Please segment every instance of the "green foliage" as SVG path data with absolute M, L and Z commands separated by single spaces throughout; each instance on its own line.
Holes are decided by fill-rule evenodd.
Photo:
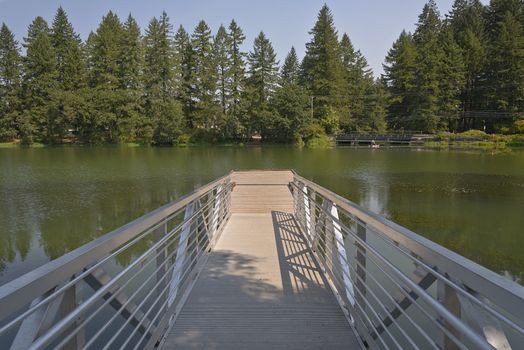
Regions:
M 314 123 L 307 125 L 302 131 L 302 141 L 306 147 L 311 148 L 326 148 L 331 146 L 331 143 L 324 130 L 324 126 Z
M 334 119 L 325 115 L 329 112 L 338 113 L 338 111 L 343 105 L 344 86 L 343 69 L 337 32 L 335 28 L 332 14 L 327 5 L 324 5 L 318 14 L 317 21 L 310 33 L 312 37 L 311 41 L 306 44 L 306 54 L 302 63 L 302 82 L 309 92 L 315 98 L 315 109 L 314 116 L 316 120 Z M 331 129 L 337 129 L 337 126 Z
M 386 129 L 424 132 L 459 131 L 476 129 L 507 134 L 524 132 L 520 119 L 524 106 L 524 6 L 521 0 L 493 0 L 486 7 L 478 0 L 455 0 L 451 12 L 442 19 L 434 0 L 429 0 L 423 9 L 413 34 L 403 31 L 386 56 L 383 77 L 375 80 L 365 58 L 345 33 L 339 38 L 330 9 L 325 5 L 320 9 L 302 62 L 292 47 L 280 70 L 277 55 L 270 41 L 262 31 L 256 38 L 248 55 L 242 51 L 245 39 L 242 29 L 234 20 L 226 27 L 221 25 L 214 35 L 206 22 L 200 21 L 191 35 L 180 25 L 175 34 L 166 12 L 150 21 L 143 35 L 136 21 L 130 14 L 123 23 L 112 11 L 103 17 L 97 29 L 83 43 L 62 8 L 58 8 L 50 28 L 42 17 L 37 17 L 31 24 L 23 41 L 25 52 L 22 58 L 17 40 L 4 23 L 0 30 L 0 142 L 42 143 L 49 144 L 68 142 L 173 145 L 191 142 L 215 142 L 248 140 L 259 133 L 265 141 L 292 142 L 314 146 L 330 144 L 327 135 L 348 132 L 384 133 Z M 450 133 L 447 137 L 498 143 L 511 142 L 507 139 L 481 135 Z
M 22 59 L 20 55 L 18 43 L 15 39 L 13 34 L 4 23 L 0 29 L 0 141 L 8 141 L 14 139 L 17 135 L 18 120 L 21 101 L 19 97 L 21 89 L 21 67 Z
M 273 116 L 270 110 L 270 99 L 273 95 L 277 86 L 278 80 L 278 64 L 274 50 L 271 43 L 262 31 L 261 31 L 254 41 L 253 51 L 249 53 L 248 58 L 249 67 L 246 91 L 246 96 L 248 103 L 248 120 L 244 121 L 249 136 L 253 133 L 261 133 L 263 137 L 269 136 L 271 132 L 271 124 Z

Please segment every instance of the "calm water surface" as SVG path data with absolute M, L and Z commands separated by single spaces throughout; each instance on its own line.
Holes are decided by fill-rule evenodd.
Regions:
M 0 285 L 109 231 L 234 169 L 273 168 L 293 168 L 306 177 L 430 239 L 520 283 L 524 282 L 524 151 L 500 154 L 404 149 L 370 149 L 338 148 L 326 150 L 309 150 L 277 146 L 234 148 L 225 147 L 187 148 L 74 147 L 31 149 L 0 149 Z

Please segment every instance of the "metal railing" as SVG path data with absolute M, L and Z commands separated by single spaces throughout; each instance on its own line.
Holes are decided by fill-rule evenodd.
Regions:
M 233 184 L 228 175 L 194 191 L 180 199 L 168 204 L 61 257 L 46 264 L 0 288 L 0 349 L 44 349 L 59 348 L 76 349 L 80 348 L 97 349 L 151 349 L 159 344 L 177 316 L 208 256 L 230 215 L 230 201 Z
M 290 186 L 293 193 L 295 217 L 315 257 L 326 274 L 339 302 L 364 345 L 371 348 L 390 349 L 524 349 L 524 291 L 523 287 L 388 220 L 363 208 L 296 174 Z

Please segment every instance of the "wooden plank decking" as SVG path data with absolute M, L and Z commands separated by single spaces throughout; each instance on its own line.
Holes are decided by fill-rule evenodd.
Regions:
M 360 348 L 357 341 L 322 273 L 309 252 L 302 236 L 292 216 L 293 200 L 287 186 L 293 175 L 287 171 L 234 172 L 233 179 L 237 184 L 232 194 L 232 215 L 168 337 L 162 348 L 169 349 L 316 349 Z

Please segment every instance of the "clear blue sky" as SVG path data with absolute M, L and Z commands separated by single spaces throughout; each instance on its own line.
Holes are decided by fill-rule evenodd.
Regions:
M 110 10 L 125 18 L 130 12 L 135 17 L 143 30 L 151 18 L 166 10 L 175 28 L 182 24 L 190 33 L 201 18 L 206 20 L 214 32 L 221 23 L 227 25 L 233 17 L 243 29 L 247 37 L 245 49 L 250 49 L 255 36 L 262 30 L 269 36 L 282 62 L 289 49 L 294 45 L 301 58 L 305 49 L 305 44 L 309 39 L 308 31 L 313 27 L 319 9 L 325 1 L 331 9 L 339 34 L 347 32 L 356 48 L 361 50 L 367 59 L 376 76 L 380 75 L 384 58 L 391 45 L 403 29 L 412 31 L 423 6 L 426 0 L 268 0 L 259 1 L 239 0 L 173 0 L 169 1 L 155 0 L 144 1 L 126 0 L 0 0 L 0 22 L 5 22 L 14 33 L 19 41 L 26 35 L 27 27 L 34 17 L 39 15 L 51 22 L 57 7 L 62 5 L 78 33 L 85 39 L 91 30 L 96 28 L 102 16 Z M 442 14 L 448 13 L 453 0 L 436 0 Z

